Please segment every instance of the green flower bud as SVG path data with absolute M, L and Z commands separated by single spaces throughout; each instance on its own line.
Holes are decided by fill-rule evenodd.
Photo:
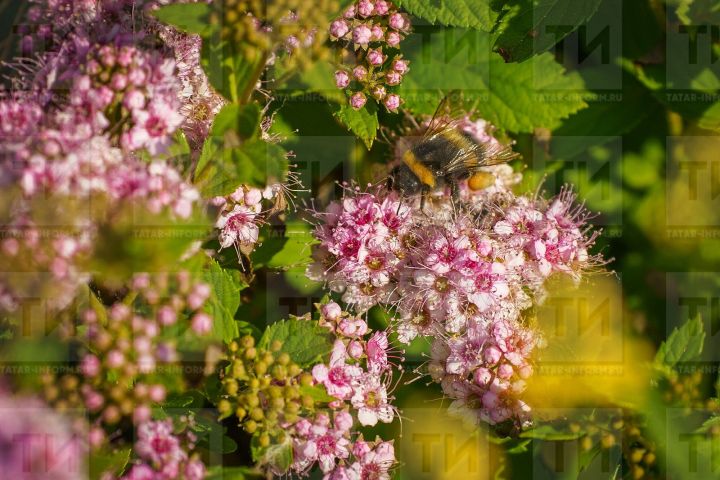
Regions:
M 232 409 L 232 406 L 229 400 L 225 399 L 221 399 L 218 403 L 217 407 L 219 412 L 224 415 L 230 413 Z
M 274 340 L 271 344 L 271 346 L 270 348 L 272 352 L 277 352 L 281 350 L 283 345 L 282 341 L 278 340 Z
M 263 433 L 259 438 L 259 443 L 261 447 L 268 447 L 270 444 L 270 437 L 267 433 Z
M 256 431 L 258 426 L 256 422 L 252 420 L 247 420 L 243 425 L 245 431 L 251 434 L 252 434 Z
M 259 407 L 255 407 L 250 411 L 250 415 L 251 419 L 256 421 L 260 421 L 264 418 L 264 414 L 263 410 Z
M 257 361 L 254 366 L 254 370 L 257 375 L 263 375 L 267 372 L 268 368 L 268 364 L 266 362 L 262 361 Z
M 277 358 L 277 363 L 281 365 L 286 365 L 290 364 L 291 360 L 289 354 L 285 353 L 287 352 L 282 352 Z
M 281 381 L 286 379 L 287 375 L 287 369 L 284 365 L 277 364 L 272 367 L 272 375 L 275 380 Z
M 235 412 L 236 416 L 239 420 L 242 420 L 247 415 L 247 411 L 243 408 L 242 407 L 238 407 Z
M 311 374 L 307 372 L 304 372 L 304 373 L 300 375 L 299 380 L 300 385 L 303 386 L 308 386 L 312 385 L 313 379 Z

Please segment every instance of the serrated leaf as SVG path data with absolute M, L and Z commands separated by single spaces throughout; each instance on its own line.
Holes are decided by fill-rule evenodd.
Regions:
M 355 135 L 362 140 L 368 149 L 370 149 L 376 137 L 379 127 L 379 123 L 377 109 L 377 104 L 373 101 L 369 101 L 363 108 L 356 110 L 348 104 L 341 104 L 338 109 L 334 112 L 334 116 L 349 130 Z
M 266 329 L 258 344 L 258 348 L 268 348 L 276 339 L 282 342 L 281 351 L 288 353 L 293 361 L 303 367 L 308 366 L 326 357 L 332 349 L 332 343 L 328 330 L 320 326 L 314 321 L 308 319 L 297 318 L 275 322 Z
M 91 453 L 89 461 L 89 471 L 91 479 L 99 479 L 103 477 L 103 474 L 108 473 L 115 477 L 119 477 L 129 462 L 132 449 L 128 448 L 115 451 L 110 453 L 106 453 L 101 451 Z
M 515 62 L 524 61 L 532 56 L 546 51 L 587 21 L 598 9 L 603 0 L 523 0 L 520 4 L 520 8 L 509 16 L 504 22 L 503 32 L 495 42 L 494 46 L 502 54 L 506 61 Z
M 671 368 L 677 365 L 678 363 L 691 361 L 699 357 L 703 350 L 705 335 L 704 325 L 701 317 L 699 315 L 694 319 L 690 320 L 679 328 L 675 328 L 665 341 L 660 346 L 655 357 L 655 365 L 661 368 Z
M 449 26 L 478 28 L 490 32 L 499 16 L 490 6 L 490 0 L 445 0 L 441 1 L 421 0 L 395 0 L 397 4 L 412 14 L 431 23 Z
M 171 25 L 187 33 L 203 35 L 207 35 L 213 28 L 209 20 L 211 9 L 211 5 L 200 2 L 198 3 L 173 4 L 162 6 L 152 12 L 154 16 L 164 23 Z
M 240 303 L 239 291 L 247 285 L 237 284 L 232 276 L 213 260 L 210 260 L 208 268 L 203 273 L 203 280 L 211 286 L 211 294 L 205 306 L 205 310 L 213 319 L 212 337 L 227 343 L 239 336 L 238 324 L 233 317 Z
M 412 72 L 406 76 L 399 92 L 406 102 L 406 107 L 416 113 L 431 114 L 445 95 L 454 90 L 461 90 L 465 99 L 472 102 L 478 115 L 503 129 L 514 132 L 531 132 L 536 128 L 542 127 L 552 129 L 558 126 L 561 120 L 587 106 L 583 98 L 584 82 L 576 72 L 569 73 L 547 53 L 535 57 L 523 63 L 505 63 L 499 55 L 486 52 L 487 35 L 475 30 L 445 29 L 430 36 L 431 41 L 424 42 L 417 38 L 405 56 L 411 60 Z

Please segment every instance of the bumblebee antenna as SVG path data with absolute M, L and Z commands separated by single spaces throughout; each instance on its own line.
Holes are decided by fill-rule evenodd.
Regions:
M 404 197 L 401 192 L 398 204 L 398 207 L 396 211 L 396 216 L 399 216 L 399 213 L 402 206 Z

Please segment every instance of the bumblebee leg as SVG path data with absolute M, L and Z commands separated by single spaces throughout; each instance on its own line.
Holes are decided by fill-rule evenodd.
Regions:
M 423 214 L 424 213 L 424 209 L 425 203 L 426 202 L 427 190 L 423 188 L 420 195 L 421 199 L 420 200 L 420 210 Z
M 451 181 L 450 184 L 451 194 L 451 198 L 453 206 L 453 210 L 457 213 L 458 209 L 460 205 L 460 197 L 459 188 L 456 181 Z

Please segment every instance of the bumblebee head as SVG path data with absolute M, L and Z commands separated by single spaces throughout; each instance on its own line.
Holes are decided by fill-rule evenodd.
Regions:
M 422 192 L 422 184 L 418 178 L 405 164 L 395 167 L 390 173 L 387 183 L 388 189 L 399 192 L 404 195 L 414 195 Z

